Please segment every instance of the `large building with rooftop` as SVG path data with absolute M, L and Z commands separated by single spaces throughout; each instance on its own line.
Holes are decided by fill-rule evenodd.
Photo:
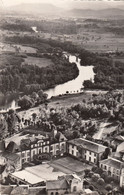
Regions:
M 74 139 L 67 142 L 67 153 L 72 156 L 78 158 L 83 159 L 87 161 L 92 163 L 97 164 L 101 158 L 104 152 L 106 151 L 107 147 L 100 144 L 96 143 L 92 141 L 81 138 L 77 138 L 79 139 Z

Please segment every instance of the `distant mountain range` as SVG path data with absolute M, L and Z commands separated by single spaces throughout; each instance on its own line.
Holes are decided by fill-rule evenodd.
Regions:
M 29 14 L 38 15 L 36 14 L 41 15 L 57 15 L 64 10 L 61 8 L 59 8 L 51 4 L 44 3 L 40 4 L 42 3 L 38 4 L 23 4 L 12 6 L 7 8 L 7 11 L 11 12 L 13 11 L 18 13 L 19 14 Z
M 107 9 L 98 10 L 86 9 L 76 9 L 70 10 L 68 14 L 71 16 L 78 17 L 93 17 L 97 18 L 95 17 L 105 18 L 110 17 L 108 18 L 113 17 L 124 16 L 124 10 L 123 10 L 116 8 L 109 8 Z
M 64 10 L 63 8 L 57 7 L 51 4 L 47 4 L 43 3 L 45 4 L 22 4 L 14 6 L 8 7 L 7 10 L 8 11 L 14 12 L 20 14 L 26 14 L 41 15 L 48 16 L 52 15 L 68 17 L 86 17 L 103 18 L 124 17 L 124 11 L 123 9 L 115 8 L 101 9 L 97 10 L 91 9 L 78 9 Z

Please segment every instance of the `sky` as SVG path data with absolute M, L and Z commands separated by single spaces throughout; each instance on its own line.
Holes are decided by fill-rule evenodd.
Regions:
M 99 9 L 103 8 L 102 9 L 106 8 L 115 7 L 124 9 L 124 0 L 0 0 L 1 4 L 2 6 L 2 3 L 5 7 L 7 6 L 11 6 L 24 3 L 49 3 L 57 6 L 60 7 L 69 9 L 70 8 L 76 8 L 93 9 Z

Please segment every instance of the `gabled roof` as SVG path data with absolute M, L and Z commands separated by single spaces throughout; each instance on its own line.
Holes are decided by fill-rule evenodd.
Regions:
M 15 153 L 16 151 L 17 148 L 19 152 L 20 148 L 15 142 L 11 141 L 7 146 L 6 151 L 11 153 Z
M 119 135 L 115 137 L 115 140 L 122 141 L 123 143 L 124 139 L 124 136 Z
M 124 167 L 124 162 L 121 161 L 114 158 L 110 158 L 109 156 L 109 158 L 101 161 L 99 162 L 105 165 L 107 165 L 111 167 L 114 167 L 116 169 L 120 169 Z
M 59 141 L 66 141 L 67 140 L 65 136 L 60 132 L 59 133 Z
M 92 141 L 81 138 L 76 138 L 78 139 L 74 139 L 67 142 L 70 143 L 74 145 L 78 146 L 84 149 L 86 149 L 90 151 L 92 151 L 96 153 L 100 153 L 104 152 L 107 147 L 100 144 L 96 143 Z
M 46 190 L 57 190 L 64 189 L 68 189 L 69 186 L 68 185 L 66 179 L 61 179 L 63 180 L 59 180 L 47 181 L 46 184 Z
M 1 193 L 1 194 L 6 195 L 10 195 L 12 190 L 13 190 L 13 187 L 12 186 L 1 186 Z M 3 189 L 2 190 L 3 187 L 5 188 Z
M 19 155 L 18 155 L 14 153 L 4 152 L 2 155 L 7 159 L 11 161 L 15 161 L 19 159 L 20 158 Z

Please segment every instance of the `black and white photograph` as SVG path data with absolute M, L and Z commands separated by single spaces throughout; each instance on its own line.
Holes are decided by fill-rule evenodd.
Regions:
M 124 0 L 0 0 L 0 195 L 124 195 Z

